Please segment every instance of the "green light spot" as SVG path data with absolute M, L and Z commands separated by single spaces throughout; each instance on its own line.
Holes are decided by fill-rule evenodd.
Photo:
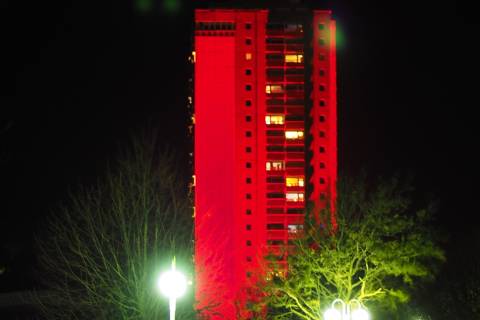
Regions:
M 181 4 L 179 0 L 164 0 L 163 2 L 163 6 L 165 11 L 170 14 L 177 13 L 179 10 L 181 6 Z
M 153 0 L 135 0 L 134 5 L 135 3 L 135 9 L 140 12 L 143 13 L 150 12 L 153 6 Z

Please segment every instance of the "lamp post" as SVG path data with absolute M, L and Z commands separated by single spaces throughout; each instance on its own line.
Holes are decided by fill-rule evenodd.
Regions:
M 176 302 L 177 298 L 181 297 L 186 291 L 187 283 L 185 276 L 183 274 L 176 270 L 176 261 L 175 256 L 172 261 L 171 268 L 170 270 L 163 273 L 160 277 L 157 284 L 159 289 L 162 294 L 169 298 L 169 302 L 170 320 L 175 320 Z
M 353 299 L 347 302 L 347 303 L 340 299 L 335 299 L 332 303 L 330 308 L 324 312 L 324 320 L 370 320 L 370 316 L 367 310 L 362 305 L 360 301 L 356 299 Z M 339 305 L 342 307 L 339 308 L 335 305 Z

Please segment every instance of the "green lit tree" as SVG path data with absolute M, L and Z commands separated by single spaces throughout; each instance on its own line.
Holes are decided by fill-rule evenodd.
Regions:
M 48 294 L 39 299 L 41 307 L 48 319 L 157 319 L 168 317 L 168 301 L 157 291 L 156 282 L 160 271 L 168 269 L 173 256 L 177 258 L 177 268 L 183 270 L 189 277 L 193 278 L 192 247 L 192 211 L 187 189 L 178 173 L 173 157 L 167 153 L 155 153 L 155 143 L 134 140 L 129 148 L 94 187 L 81 189 L 72 196 L 68 203 L 55 212 L 39 237 L 38 246 L 40 269 L 39 275 Z M 191 287 L 186 297 L 177 302 L 177 319 L 193 319 L 193 291 Z
M 411 291 L 420 280 L 431 279 L 438 264 L 444 260 L 444 252 L 436 245 L 434 232 L 431 226 L 431 209 L 416 210 L 412 208 L 412 189 L 395 178 L 387 182 L 378 183 L 376 187 L 369 186 L 364 178 L 356 182 L 340 183 L 336 208 L 337 227 L 334 229 L 328 219 L 320 217 L 318 223 L 312 218 L 307 218 L 303 236 L 294 242 L 293 254 L 288 255 L 289 268 L 287 276 L 275 278 L 265 284 L 266 292 L 265 302 L 270 319 L 322 319 L 322 314 L 334 299 L 340 298 L 346 301 L 356 298 L 378 314 L 389 314 L 388 318 L 395 318 L 399 306 L 408 301 Z M 325 218 L 331 216 L 326 209 L 322 214 Z

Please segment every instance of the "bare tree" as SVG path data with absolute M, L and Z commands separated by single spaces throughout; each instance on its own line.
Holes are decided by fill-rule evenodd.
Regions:
M 173 157 L 168 153 L 155 153 L 155 141 L 134 139 L 130 146 L 94 187 L 80 189 L 52 216 L 38 241 L 39 260 L 41 267 L 40 277 L 49 293 L 48 299 L 42 299 L 41 306 L 48 319 L 158 319 L 168 314 L 168 303 L 160 295 L 156 287 L 156 280 L 160 271 L 169 267 L 172 257 L 176 255 L 177 267 L 193 278 L 192 243 L 192 207 L 187 190 L 180 176 Z M 189 290 L 189 296 L 180 301 L 177 310 L 177 319 L 193 319 L 193 290 Z

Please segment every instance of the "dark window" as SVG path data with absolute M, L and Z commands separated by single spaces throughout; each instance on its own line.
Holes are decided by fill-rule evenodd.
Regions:
M 319 180 L 320 184 L 325 184 L 325 179 L 324 178 L 320 178 Z
M 325 92 L 325 85 L 320 85 L 319 88 L 319 90 L 323 92 L 324 90 Z
M 267 240 L 267 244 L 270 245 L 283 245 L 284 243 L 284 241 L 282 240 Z
M 281 130 L 267 130 L 266 135 L 269 136 L 284 136 L 285 134 L 285 132 Z
M 252 195 L 249 193 L 246 194 L 246 199 L 252 199 Z
M 282 77 L 284 73 L 284 70 L 282 69 L 267 69 L 266 74 L 270 77 Z
M 272 177 L 267 177 L 266 180 L 267 183 L 284 183 L 284 177 L 282 176 L 270 176 Z
M 287 84 L 286 86 L 286 90 L 289 91 L 299 91 L 304 90 L 304 86 L 301 84 Z
M 287 210 L 287 214 L 302 214 L 304 213 L 304 209 L 302 208 L 288 208 Z
M 252 166 L 251 162 L 246 162 L 246 168 L 251 168 Z
M 247 153 L 251 153 L 252 152 L 252 148 L 250 147 L 246 147 L 245 150 Z
M 246 178 L 246 182 L 247 184 L 251 184 L 252 183 L 252 179 L 250 178 Z
M 251 75 L 252 74 L 252 70 L 250 69 L 246 69 L 245 72 L 246 75 Z
M 324 162 L 320 162 L 319 166 L 320 166 L 321 169 L 325 168 L 325 163 Z
M 252 132 L 251 131 L 247 131 L 245 132 L 246 136 L 247 137 L 252 137 Z
M 320 199 L 326 199 L 326 195 L 323 191 L 321 194 L 320 192 Z
M 270 145 L 266 147 L 267 152 L 279 152 L 284 151 L 284 150 L 283 146 L 271 145 Z
M 246 209 L 246 213 L 245 211 L 246 215 L 251 215 L 252 213 L 251 209 Z
M 324 131 L 320 131 L 319 133 L 319 137 L 321 137 L 321 138 L 325 137 L 325 132 Z
M 245 103 L 246 106 L 248 107 L 252 105 L 252 101 L 250 100 L 246 100 Z
M 325 29 L 325 25 L 322 23 L 321 22 L 318 26 L 319 30 L 324 30 Z
M 246 122 L 251 122 L 252 119 L 251 116 L 246 116 L 245 119 Z
M 267 193 L 267 198 L 273 199 L 272 198 L 276 199 L 279 198 L 284 198 L 285 196 L 285 194 L 283 193 L 271 192 L 273 193 Z
M 252 244 L 251 240 L 247 240 L 246 243 L 247 246 L 251 246 Z
M 269 60 L 284 60 L 284 55 L 282 54 L 266 54 L 266 59 Z
M 302 152 L 304 151 L 304 147 L 302 146 L 288 146 L 285 148 L 287 152 Z
M 252 28 L 252 24 L 250 23 L 246 23 L 245 25 L 245 29 L 251 29 Z
M 324 46 L 326 43 L 325 39 L 321 38 L 318 40 L 318 42 L 320 46 Z
M 291 69 L 287 69 L 285 73 L 288 75 L 303 75 L 304 73 L 304 69 L 302 68 L 293 68 L 295 69 L 289 68 Z
M 252 43 L 252 39 L 248 38 L 245 40 L 245 44 L 247 45 L 251 45 Z
M 266 41 L 267 44 L 283 44 L 283 38 L 267 38 Z
M 325 148 L 324 147 L 320 147 L 319 150 L 320 153 L 325 153 Z
M 251 91 L 252 90 L 252 86 L 250 85 L 246 85 L 245 88 L 246 91 Z
M 280 223 L 269 223 L 271 224 L 267 224 L 267 230 L 282 230 L 284 229 L 284 225 Z
M 321 77 L 325 76 L 325 70 L 321 69 L 319 71 L 319 76 L 323 76 Z
M 248 278 L 250 278 L 252 274 L 251 272 L 246 272 L 247 279 Z
M 290 162 L 286 162 L 286 167 L 289 168 L 295 168 L 304 167 L 304 162 L 294 161 L 288 161 Z
M 326 60 L 325 59 L 325 54 L 320 54 L 319 56 L 319 60 L 322 61 Z
M 322 107 L 324 107 L 326 105 L 325 100 L 320 100 L 319 102 L 319 106 Z
M 321 122 L 325 122 L 325 116 L 321 115 L 323 116 L 319 116 L 319 121 Z
M 246 225 L 246 230 L 249 231 L 252 229 L 251 225 L 249 224 Z
M 286 121 L 302 121 L 304 120 L 304 116 L 300 115 L 287 115 L 285 118 Z
M 252 257 L 251 256 L 247 256 L 246 259 L 247 262 L 252 262 Z

